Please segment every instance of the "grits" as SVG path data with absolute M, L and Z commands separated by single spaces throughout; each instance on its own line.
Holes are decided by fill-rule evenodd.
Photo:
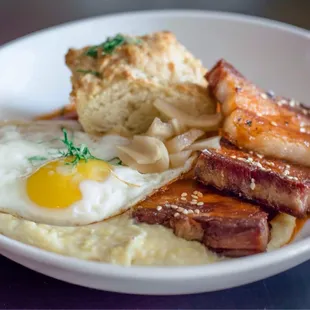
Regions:
M 97 261 L 128 266 L 135 265 L 192 265 L 207 264 L 225 259 L 206 249 L 202 244 L 193 241 L 189 241 L 176 237 L 170 229 L 158 225 L 134 224 L 132 219 L 126 214 L 121 215 L 100 223 L 77 227 L 64 227 L 41 224 L 25 220 L 6 214 L 0 214 L 0 233 L 8 237 L 39 248 L 60 254 L 87 260 Z M 267 250 L 272 250 L 282 246 L 288 242 L 293 233 L 295 226 L 295 218 L 282 214 L 274 219 L 271 224 L 273 228 L 269 245 Z

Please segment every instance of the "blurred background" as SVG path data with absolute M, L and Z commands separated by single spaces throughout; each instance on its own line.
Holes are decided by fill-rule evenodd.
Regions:
M 212 10 L 234 12 L 250 15 L 259 16 L 284 22 L 308 29 L 310 29 L 310 0 L 57 0 L 53 1 L 43 0 L 0 0 L 0 44 L 3 44 L 11 40 L 29 33 L 58 24 L 79 19 L 106 14 L 139 10 L 150 10 L 171 9 L 175 8 L 182 9 L 189 9 Z

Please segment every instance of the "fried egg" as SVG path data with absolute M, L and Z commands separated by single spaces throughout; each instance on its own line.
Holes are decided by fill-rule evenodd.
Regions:
M 128 144 L 128 139 L 115 135 L 99 137 L 92 137 L 81 131 L 78 123 L 70 122 L 41 122 L 9 124 L 0 127 L 0 212 L 6 213 L 39 223 L 71 226 L 88 224 L 104 220 L 124 212 L 157 189 L 178 177 L 182 172 L 190 169 L 190 162 L 186 167 L 168 170 L 162 173 L 150 174 L 142 174 L 129 167 L 115 164 L 113 160 L 116 156 L 116 146 Z M 87 160 L 78 160 L 75 164 L 71 164 L 76 158 L 72 156 L 63 156 L 68 149 L 63 142 L 62 126 L 65 126 L 70 140 L 74 144 L 88 149 L 93 156 Z

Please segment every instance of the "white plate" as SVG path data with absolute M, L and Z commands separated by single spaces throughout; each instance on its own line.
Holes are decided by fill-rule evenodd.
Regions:
M 293 27 L 261 19 L 229 14 L 192 11 L 168 11 L 164 12 L 145 12 L 116 15 L 89 19 L 56 27 L 27 36 L 3 47 L 0 51 L 0 112 L 1 118 L 28 118 L 38 113 L 47 112 L 68 102 L 68 95 L 70 91 L 69 72 L 64 63 L 64 55 L 69 47 L 80 47 L 87 44 L 102 42 L 107 36 L 120 32 L 138 34 L 161 30 L 171 30 L 198 57 L 209 67 L 222 57 L 231 62 L 249 78 L 264 88 L 273 89 L 276 93 L 305 102 L 310 99 L 310 42 L 309 32 Z M 173 267 L 124 267 L 75 259 L 47 252 L 18 242 L 0 235 L 0 249 L 2 254 L 23 265 L 50 276 L 80 285 L 111 291 L 142 294 L 176 294 L 204 292 L 228 288 L 252 282 L 279 273 L 310 259 L 310 228 L 307 224 L 293 243 L 274 252 L 237 259 L 205 266 Z

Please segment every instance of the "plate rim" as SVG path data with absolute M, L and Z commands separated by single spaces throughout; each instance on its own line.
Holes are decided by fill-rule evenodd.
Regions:
M 220 277 L 229 275 L 231 276 L 252 271 L 305 255 L 310 259 L 310 237 L 295 242 L 284 247 L 271 252 L 258 254 L 242 258 L 218 262 L 214 264 L 178 266 L 132 266 L 128 267 L 109 263 L 90 261 L 51 252 L 10 238 L 0 234 L 0 243 L 1 249 L 7 247 L 10 252 L 33 261 L 36 261 L 51 265 L 61 269 L 65 269 L 69 271 L 83 273 L 90 275 L 103 276 L 108 275 L 112 277 L 118 278 L 150 280 L 163 280 L 198 279 L 209 277 Z M 275 29 L 274 28 L 300 36 L 304 37 L 308 39 L 310 36 L 310 31 L 299 27 L 261 17 L 253 16 L 237 13 L 233 13 L 218 11 L 190 10 L 183 9 L 181 10 L 170 9 L 168 10 L 144 10 L 103 15 L 70 21 L 54 26 L 42 29 L 5 43 L 0 48 L 0 52 L 33 37 L 42 36 L 50 32 L 67 28 L 79 24 L 105 19 L 105 20 L 126 17 L 140 17 L 144 16 L 169 17 L 195 17 L 211 19 L 221 19 L 254 24 Z M 242 262 L 242 270 L 239 269 Z
M 175 17 L 179 16 L 192 17 L 208 18 L 232 20 L 246 22 L 244 23 L 258 24 L 262 26 L 267 26 L 272 28 L 276 28 L 296 34 L 303 36 L 310 37 L 310 30 L 298 26 L 275 20 L 263 17 L 232 12 L 213 10 L 215 11 L 202 10 L 172 9 L 168 9 L 164 10 L 146 10 L 126 12 L 122 12 L 96 16 L 73 20 L 44 28 L 21 36 L 7 42 L 0 46 L 0 52 L 4 49 L 35 36 L 42 36 L 49 32 L 51 32 L 61 28 L 68 28 L 78 23 L 80 24 L 84 23 L 93 22 L 98 20 L 107 19 L 120 18 L 130 16 L 135 17 L 157 15 Z

